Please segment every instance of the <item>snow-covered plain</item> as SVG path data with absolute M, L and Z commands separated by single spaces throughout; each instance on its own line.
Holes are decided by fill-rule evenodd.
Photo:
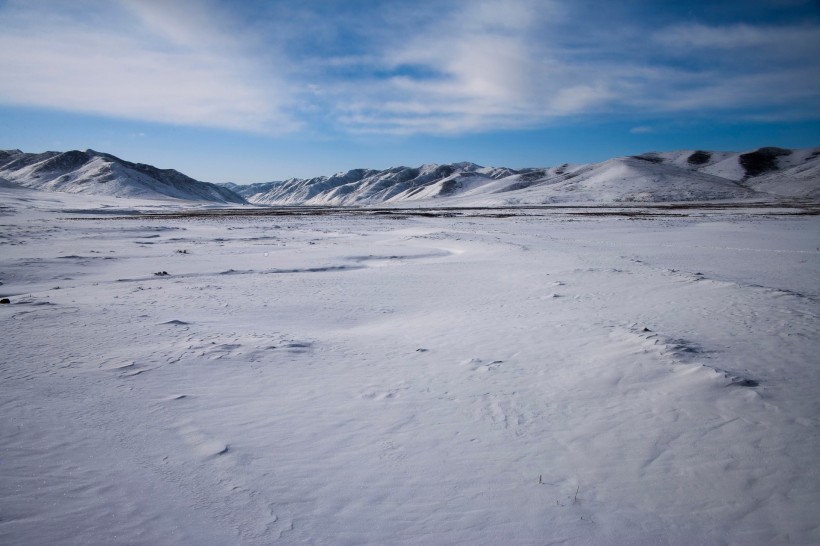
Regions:
M 172 205 L 0 188 L 0 294 L 12 303 L 0 306 L 3 342 L 0 381 L 0 544 L 820 544 L 820 343 L 818 329 L 820 219 L 815 215 L 776 214 L 795 210 L 762 208 L 648 209 L 650 215 L 588 214 L 589 210 L 477 212 L 459 215 L 343 214 L 117 219 L 118 212 Z

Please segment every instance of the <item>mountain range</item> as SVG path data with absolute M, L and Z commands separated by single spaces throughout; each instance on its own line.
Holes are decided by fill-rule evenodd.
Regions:
M 0 151 L 0 186 L 20 186 L 42 190 L 155 199 L 178 199 L 240 204 L 365 206 L 369 205 L 500 206 L 535 205 L 558 203 L 613 203 L 736 200 L 777 200 L 785 198 L 820 199 L 820 148 L 789 149 L 769 147 L 743 153 L 694 150 L 645 154 L 614 158 L 599 163 L 583 164 L 563 164 L 555 167 L 516 169 L 500 167 L 484 167 L 468 162 L 441 165 L 430 164 L 419 167 L 395 167 L 383 170 L 356 169 L 330 176 L 241 185 L 231 183 L 215 184 L 197 181 L 177 171 L 124 161 L 112 155 L 91 150 L 32 154 L 18 150 Z

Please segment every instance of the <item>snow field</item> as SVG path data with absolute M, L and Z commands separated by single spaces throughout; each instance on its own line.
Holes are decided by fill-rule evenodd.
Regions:
M 7 200 L 0 243 L 0 292 L 13 303 L 0 307 L 4 336 L 0 397 L 0 541 L 4 544 L 501 544 L 807 544 L 820 542 L 818 454 L 818 222 L 815 217 L 780 218 L 726 214 L 643 220 L 558 216 L 487 218 L 274 217 L 165 220 L 67 220 L 74 195 L 57 202 Z

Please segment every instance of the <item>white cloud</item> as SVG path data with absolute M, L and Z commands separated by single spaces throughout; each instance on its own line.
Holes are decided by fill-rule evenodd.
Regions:
M 48 2 L 12 2 L 3 7 L 0 17 L 4 31 L 0 35 L 0 71 L 7 76 L 0 80 L 0 98 L 3 102 L 168 123 L 207 126 L 264 132 L 294 126 L 294 120 L 281 112 L 289 99 L 289 89 L 273 74 L 258 75 L 253 62 L 242 55 L 242 45 L 224 29 L 223 22 L 198 3 L 125 0 L 121 2 L 87 1 L 76 3 Z

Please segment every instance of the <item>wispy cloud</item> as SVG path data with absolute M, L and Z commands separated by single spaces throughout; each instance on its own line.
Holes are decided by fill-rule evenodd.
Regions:
M 4 31 L 0 34 L 0 71 L 5 75 L 0 81 L 0 100 L 6 103 L 43 107 L 160 122 L 266 132 L 295 126 L 295 121 L 283 111 L 291 93 L 277 73 L 258 73 L 253 58 L 247 56 L 242 43 L 229 34 L 214 7 L 197 2 L 163 2 L 151 0 L 125 0 L 117 2 L 93 1 L 63 2 L 13 1 L 3 6 L 0 17 Z

